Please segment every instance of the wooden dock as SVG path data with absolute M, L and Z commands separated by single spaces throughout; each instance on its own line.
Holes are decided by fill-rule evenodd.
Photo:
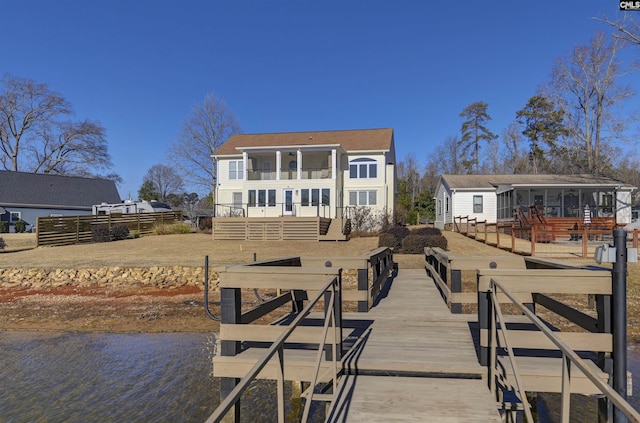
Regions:
M 346 375 L 342 379 L 337 398 L 328 416 L 328 421 L 343 422 L 433 421 L 496 422 L 500 421 L 496 403 L 491 397 L 485 377 L 487 371 L 478 362 L 467 316 L 451 314 L 434 284 L 421 269 L 399 270 L 386 296 L 368 314 L 343 314 L 344 326 L 363 318 L 372 321 L 368 329 L 343 360 Z
M 581 269 L 553 262 L 507 260 L 502 257 L 457 256 L 425 248 L 425 269 L 396 269 L 389 249 L 381 248 L 363 256 L 322 258 L 295 257 L 229 267 L 220 273 L 222 308 L 220 331 L 221 343 L 220 354 L 214 357 L 214 376 L 221 377 L 221 404 L 207 422 L 240 421 L 240 396 L 254 379 L 269 379 L 277 381 L 278 421 L 285 422 L 284 381 L 293 381 L 299 396 L 305 397 L 302 421 L 307 421 L 311 402 L 320 401 L 327 403 L 326 422 L 386 422 L 390 421 L 477 422 L 516 421 L 521 413 L 528 422 L 533 420 L 527 392 L 559 392 L 562 398 L 562 421 L 568 423 L 571 393 L 598 395 L 598 415 L 606 421 L 622 413 L 640 423 L 640 414 L 626 402 L 626 368 L 624 336 L 616 328 L 626 328 L 626 320 L 616 317 L 625 300 L 614 296 L 613 287 L 624 283 L 616 272 L 593 266 Z M 536 305 L 572 322 L 579 331 L 559 332 L 535 315 Z M 596 311 L 583 312 L 552 297 L 569 293 L 594 297 Z M 242 296 L 258 289 L 277 289 L 279 295 L 249 310 L 243 309 Z M 262 317 L 283 306 L 294 308 L 271 324 L 261 323 Z M 343 290 L 343 269 L 357 269 L 357 283 L 348 282 Z M 358 313 L 343 313 L 344 304 L 356 301 Z M 478 313 L 461 315 L 462 303 L 468 303 Z M 461 271 L 472 271 L 475 282 L 463 281 Z M 511 305 L 511 311 L 504 315 L 501 304 Z M 465 282 L 467 292 L 460 292 Z

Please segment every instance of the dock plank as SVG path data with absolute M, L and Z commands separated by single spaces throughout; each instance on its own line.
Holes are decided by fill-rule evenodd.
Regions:
M 491 400 L 485 380 L 435 379 L 403 377 L 347 376 L 343 386 L 343 393 L 339 396 L 339 400 L 332 409 L 326 421 L 331 422 L 348 422 L 352 423 L 365 422 L 434 422 L 445 423 L 449 422 L 488 423 L 501 421 L 495 402 Z
M 398 276 L 394 279 L 390 295 L 382 299 L 379 305 L 370 310 L 367 317 L 372 319 L 370 331 L 363 339 L 364 344 L 357 353 L 357 360 L 345 360 L 345 371 L 350 374 L 362 374 L 385 371 L 391 373 L 410 372 L 430 374 L 458 374 L 481 379 L 487 372 L 478 362 L 468 322 L 469 316 L 464 316 L 451 314 L 439 294 L 433 283 L 421 269 L 399 270 Z M 343 316 L 343 320 L 347 321 L 351 316 Z

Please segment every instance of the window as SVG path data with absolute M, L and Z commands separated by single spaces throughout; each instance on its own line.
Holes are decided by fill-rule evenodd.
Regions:
M 300 189 L 301 199 L 301 206 L 317 206 L 319 205 L 326 206 L 330 205 L 330 188 L 323 188 L 321 189 L 316 188 L 312 189 Z
M 448 213 L 449 211 L 449 197 L 447 196 L 445 196 L 445 212 Z
M 266 190 L 263 189 L 259 190 L 248 190 L 248 207 L 264 207 L 266 206 L 271 207 L 276 207 L 276 190 L 272 189 Z
M 372 190 L 370 191 L 349 191 L 349 205 L 352 206 L 368 206 L 366 205 L 372 206 L 377 204 L 377 191 Z
M 377 163 L 375 160 L 367 158 L 361 158 L 353 160 L 349 163 L 349 171 L 350 179 L 373 179 L 377 178 Z
M 16 222 L 21 221 L 21 212 L 10 212 L 10 222 Z
M 330 205 L 330 189 L 324 188 L 322 190 L 321 204 L 324 206 L 326 206 Z
M 229 180 L 242 180 L 244 177 L 244 164 L 242 160 L 232 160 L 230 161 L 229 162 Z
M 483 211 L 483 196 L 481 195 L 474 195 L 473 198 L 473 212 L 476 213 L 482 213 Z

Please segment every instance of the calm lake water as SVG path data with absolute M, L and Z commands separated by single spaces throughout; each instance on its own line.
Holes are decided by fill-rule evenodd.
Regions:
M 210 335 L 185 333 L 159 334 L 86 334 L 74 333 L 0 332 L 0 423 L 67 422 L 71 423 L 112 422 L 202 422 L 213 412 L 219 401 L 219 385 L 212 376 L 212 359 L 215 348 L 215 339 Z M 270 422 L 276 420 L 276 412 L 273 407 L 274 387 L 265 382 L 258 382 L 249 391 L 243 404 L 243 422 Z M 634 375 L 634 397 L 630 400 L 636 408 L 640 408 L 640 346 L 630 346 L 628 350 L 629 369 Z M 579 418 L 571 421 L 595 421 L 585 412 L 578 412 Z M 546 421 L 554 421 L 554 413 L 540 410 Z

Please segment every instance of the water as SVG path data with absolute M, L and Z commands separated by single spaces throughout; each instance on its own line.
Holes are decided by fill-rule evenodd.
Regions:
M 212 360 L 215 350 L 215 339 L 211 335 L 184 333 L 156 334 L 88 334 L 78 333 L 0 332 L 0 423 L 35 423 L 178 422 L 183 423 L 204 422 L 219 404 L 219 381 L 212 376 Z M 276 384 L 272 381 L 256 381 L 248 388 L 241 403 L 242 422 L 271 422 L 277 420 Z M 313 421 L 323 421 L 324 410 L 312 405 Z M 285 398 L 290 398 L 292 387 L 288 383 L 285 387 Z M 285 413 L 292 413 L 288 400 Z
M 204 422 L 219 403 L 219 382 L 212 377 L 212 359 L 215 349 L 215 340 L 211 335 L 183 333 L 159 334 L 88 334 L 76 333 L 0 332 L 0 423 L 48 423 L 161 422 Z M 270 422 L 276 420 L 275 397 L 275 384 L 271 382 L 255 382 L 243 399 L 242 420 L 249 422 Z M 629 400 L 636 409 L 640 409 L 640 345 L 631 345 L 628 349 L 628 369 L 634 374 L 633 395 Z M 595 400 L 583 398 L 572 402 L 572 422 L 595 422 Z M 541 421 L 552 422 L 558 419 L 559 396 L 550 396 L 539 407 Z M 316 411 L 315 420 L 322 421 L 322 412 Z M 284 394 L 289 398 L 289 386 Z
M 66 333 L 0 333 L 0 422 L 203 422 L 218 404 L 218 387 L 212 376 L 212 358 L 215 342 L 210 336 L 199 334 L 91 334 Z

